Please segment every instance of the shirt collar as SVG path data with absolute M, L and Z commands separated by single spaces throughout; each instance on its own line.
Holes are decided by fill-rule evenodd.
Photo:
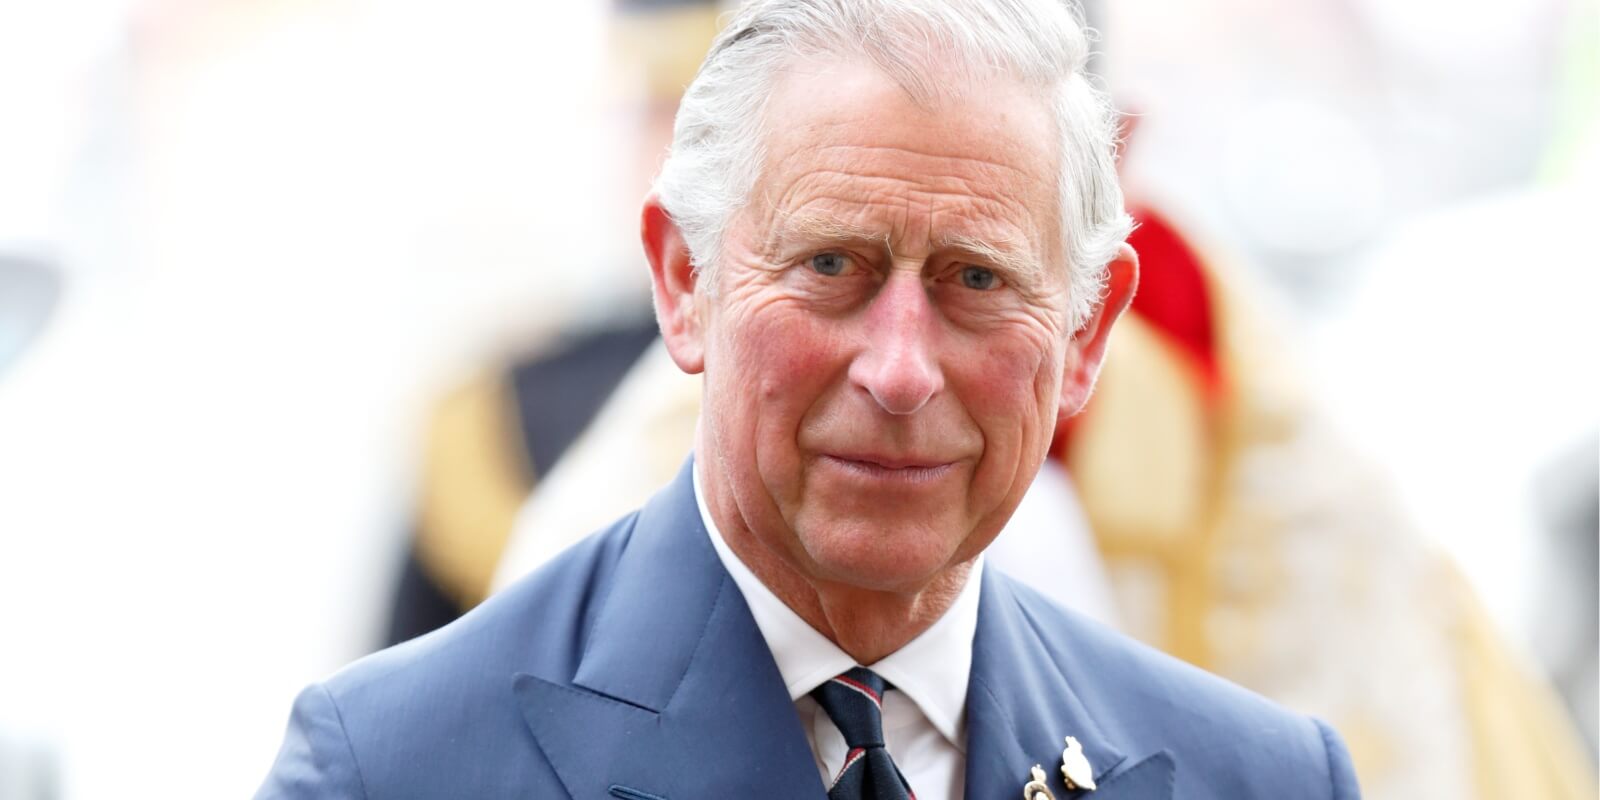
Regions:
M 983 567 L 981 554 L 969 573 L 967 582 L 949 609 L 922 634 L 870 667 L 912 700 L 933 725 L 950 742 L 964 751 L 964 712 L 972 658 L 972 644 L 976 629 Z M 701 518 L 717 554 L 741 592 L 757 626 L 769 646 L 792 701 L 804 697 L 821 684 L 857 665 L 853 658 L 803 620 L 750 571 L 726 543 L 707 507 L 697 465 L 692 479 Z

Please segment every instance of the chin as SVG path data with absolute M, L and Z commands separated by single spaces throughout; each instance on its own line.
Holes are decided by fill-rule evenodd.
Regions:
M 876 591 L 918 591 L 951 566 L 963 537 L 951 535 L 951 527 L 920 522 L 850 519 L 803 526 L 797 530 L 799 540 L 820 579 Z

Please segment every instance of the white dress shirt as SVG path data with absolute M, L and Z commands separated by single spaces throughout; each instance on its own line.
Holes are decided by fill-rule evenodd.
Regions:
M 895 687 L 883 700 L 883 730 L 886 749 L 920 800 L 962 800 L 966 760 L 965 706 L 979 602 L 983 559 L 981 555 L 957 599 L 939 620 L 905 646 L 868 667 Z M 860 664 L 811 626 L 771 592 L 728 547 L 706 506 L 697 464 L 693 483 L 700 514 L 717 554 L 739 588 L 772 654 L 806 733 L 825 787 L 830 785 L 843 764 L 847 750 L 842 734 L 808 694 L 822 683 Z

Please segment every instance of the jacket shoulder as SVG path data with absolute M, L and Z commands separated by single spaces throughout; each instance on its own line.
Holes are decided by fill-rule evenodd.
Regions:
M 618 559 L 633 534 L 637 511 L 576 544 L 544 566 L 441 629 L 358 660 L 302 693 L 296 704 L 285 741 L 260 797 L 391 797 L 496 796 L 507 786 L 553 786 L 555 778 L 541 759 L 516 703 L 512 684 L 518 672 L 564 681 L 573 674 Z M 363 786 L 361 795 L 337 789 Z
M 633 533 L 638 512 L 633 512 L 568 548 L 539 569 L 502 590 L 452 623 L 432 632 L 357 660 L 331 677 L 326 684 L 337 699 L 414 681 L 454 683 L 477 676 L 508 677 L 511 670 L 530 672 L 557 671 L 575 661 L 600 603 L 609 588 L 611 572 Z

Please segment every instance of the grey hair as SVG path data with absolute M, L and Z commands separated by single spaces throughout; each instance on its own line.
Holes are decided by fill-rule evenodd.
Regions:
M 762 169 L 766 101 L 781 69 L 791 58 L 823 54 L 863 55 L 919 102 L 938 98 L 940 89 L 930 78 L 954 67 L 967 77 L 999 72 L 1038 90 L 1049 101 L 1060 138 L 1060 194 L 1072 327 L 1079 327 L 1104 286 L 1105 268 L 1133 227 L 1125 210 L 1115 164 L 1117 119 L 1107 97 L 1088 74 L 1089 36 L 1077 7 L 1060 0 L 753 0 L 744 4 L 721 31 L 678 108 L 671 150 L 654 185 L 660 201 L 682 231 L 703 284 L 715 285 L 724 235 L 731 220 L 745 206 Z M 935 56 L 944 69 L 937 73 L 928 67 Z

